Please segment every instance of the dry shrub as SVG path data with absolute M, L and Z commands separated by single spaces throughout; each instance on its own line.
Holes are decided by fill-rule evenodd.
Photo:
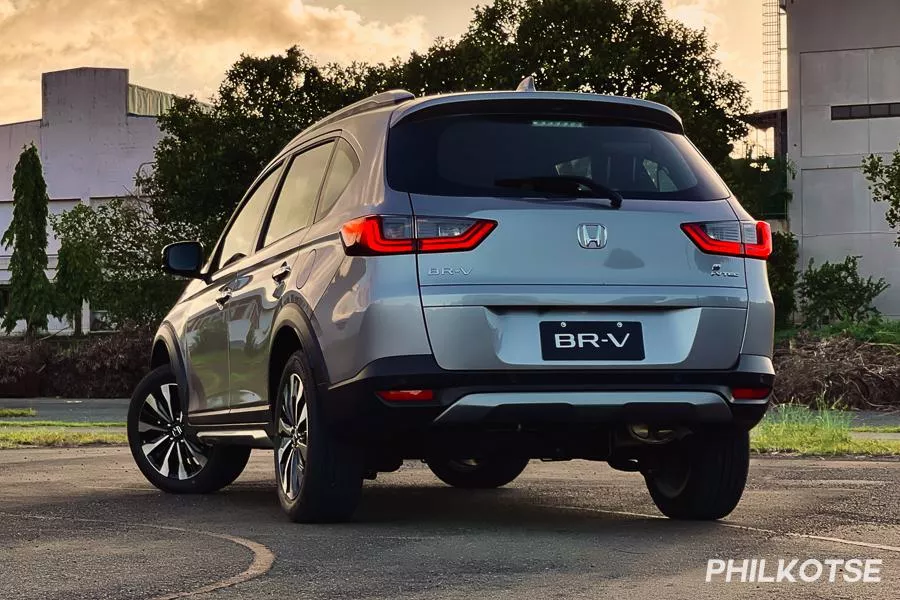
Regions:
M 776 371 L 775 398 L 778 402 L 798 402 L 806 404 L 814 404 L 823 401 L 829 405 L 841 405 L 848 408 L 867 409 L 900 409 L 900 346 L 859 341 L 848 335 L 820 339 L 806 334 L 802 334 L 776 350 L 774 363 Z
M 152 332 L 145 329 L 126 329 L 113 334 L 92 335 L 85 339 L 73 339 L 61 338 L 28 344 L 21 340 L 0 340 L 0 397 L 28 397 L 39 396 L 77 398 L 122 398 L 130 396 L 135 386 L 148 371 Z

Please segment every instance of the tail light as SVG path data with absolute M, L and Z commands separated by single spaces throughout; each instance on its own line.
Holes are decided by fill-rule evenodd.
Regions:
M 768 398 L 772 391 L 770 387 L 753 387 L 751 388 L 736 388 L 732 389 L 732 397 L 736 400 L 762 400 Z
M 433 390 L 425 389 L 418 389 L 416 390 L 394 390 L 377 392 L 377 395 L 383 400 L 389 402 L 430 402 L 434 400 L 434 394 Z
M 771 229 L 768 223 L 763 221 L 747 223 L 735 221 L 731 222 L 693 223 L 682 224 L 682 229 L 702 252 L 709 254 L 751 258 L 764 260 L 768 259 L 772 252 L 772 238 Z
M 434 217 L 379 216 L 366 216 L 348 222 L 341 228 L 341 236 L 347 255 L 368 256 L 395 254 L 429 253 L 467 251 L 475 248 L 489 235 L 497 225 L 495 221 L 471 219 Z

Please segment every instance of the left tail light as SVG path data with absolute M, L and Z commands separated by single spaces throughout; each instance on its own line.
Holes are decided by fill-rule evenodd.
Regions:
M 682 229 L 686 234 L 702 252 L 710 254 L 767 260 L 772 252 L 772 239 L 771 228 L 766 221 L 752 222 L 727 221 L 727 222 L 693 223 L 682 224 Z
M 496 221 L 474 219 L 435 217 L 418 217 L 373 215 L 355 219 L 344 224 L 341 230 L 341 237 L 347 254 L 354 256 L 371 256 L 397 254 L 452 252 L 467 251 L 474 249 L 497 227 Z

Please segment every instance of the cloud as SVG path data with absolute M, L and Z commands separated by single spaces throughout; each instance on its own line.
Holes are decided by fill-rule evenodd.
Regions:
M 718 13 L 722 4 L 721 0 L 667 0 L 665 3 L 670 16 L 693 28 L 705 28 L 713 30 L 721 26 L 722 20 Z
M 409 17 L 393 24 L 364 20 L 358 13 L 343 7 L 327 8 L 296 0 L 0 0 L 0 119 L 0 123 L 40 117 L 40 73 L 81 66 L 125 67 L 131 69 L 131 82 L 173 92 L 208 97 L 216 89 L 226 68 L 242 54 L 272 54 L 296 44 L 317 58 L 326 61 L 385 60 L 427 47 L 430 40 L 423 17 Z

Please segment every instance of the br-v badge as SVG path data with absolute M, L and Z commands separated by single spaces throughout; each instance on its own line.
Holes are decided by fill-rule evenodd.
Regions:
M 577 229 L 577 238 L 581 247 L 587 249 L 603 249 L 607 244 L 607 229 L 601 224 L 580 224 Z

